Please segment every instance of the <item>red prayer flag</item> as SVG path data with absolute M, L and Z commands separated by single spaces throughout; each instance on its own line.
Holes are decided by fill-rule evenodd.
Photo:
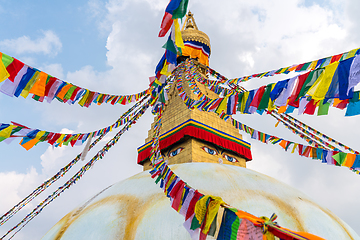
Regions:
M 298 108 L 299 106 L 299 100 L 296 100 L 298 96 L 300 93 L 301 89 L 303 86 L 307 78 L 310 73 L 310 72 L 303 74 L 298 77 L 298 82 L 294 89 L 292 94 L 289 98 L 288 105 Z
M 169 30 L 173 23 L 172 14 L 171 14 L 167 12 L 165 12 L 165 13 L 162 20 L 161 27 L 160 27 L 161 29 L 159 33 L 159 37 L 164 37 Z
M 57 140 L 58 140 L 61 135 L 60 133 L 55 133 L 51 139 L 49 140 L 48 141 L 49 144 L 53 145 L 56 141 Z
M 10 81 L 14 82 L 14 78 L 16 77 L 19 71 L 23 68 L 24 65 L 25 64 L 20 61 L 14 58 L 14 59 L 10 65 L 9 63 L 9 65 L 6 69 L 10 75 L 8 78 Z
M 189 219 L 194 213 L 194 210 L 196 202 L 200 199 L 201 195 L 202 196 L 204 195 L 200 193 L 196 190 L 194 193 L 194 195 L 191 201 L 190 201 L 188 209 L 186 215 L 185 220 Z
M 260 87 L 256 93 L 256 94 L 251 103 L 250 102 L 250 106 L 252 106 L 256 108 L 258 108 L 259 105 L 263 95 L 265 91 L 266 86 L 261 86 L 263 87 Z
M 306 109 L 305 109 L 304 113 L 311 115 L 313 115 L 315 112 L 317 104 L 320 101 L 316 101 L 315 103 L 314 99 L 310 99 L 312 100 L 306 105 Z
M 331 59 L 330 64 L 334 62 L 340 61 L 339 60 L 342 56 L 344 54 L 340 54 L 333 56 Z
M 301 71 L 301 70 L 305 63 L 298 65 L 296 69 L 295 68 L 295 72 Z

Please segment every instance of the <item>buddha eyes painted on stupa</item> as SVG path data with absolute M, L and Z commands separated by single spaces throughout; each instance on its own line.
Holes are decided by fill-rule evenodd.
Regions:
M 163 157 L 168 159 L 170 161 L 176 161 L 172 163 L 181 162 L 183 158 L 188 156 L 189 151 L 193 151 L 195 154 L 192 156 L 194 157 L 193 162 L 215 162 L 230 164 L 236 164 L 240 163 L 239 157 L 232 152 L 225 149 L 219 147 L 211 143 L 203 141 L 196 139 L 191 146 L 190 141 L 185 141 L 174 145 L 169 148 L 166 152 L 162 152 Z M 194 149 L 194 147 L 198 148 L 200 151 Z
M 171 151 L 168 153 L 168 157 L 173 157 L 179 154 L 184 148 L 180 147 L 175 150 Z
M 234 163 L 237 162 L 239 161 L 234 157 L 232 157 L 226 154 L 224 154 L 223 157 L 230 162 Z
M 211 155 L 217 155 L 218 154 L 217 150 L 215 150 L 206 146 L 203 146 L 202 149 L 206 152 Z

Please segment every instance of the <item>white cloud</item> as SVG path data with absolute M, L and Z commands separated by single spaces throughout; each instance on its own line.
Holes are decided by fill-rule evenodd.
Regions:
M 24 174 L 22 173 L 18 173 L 14 171 L 10 172 L 0 172 L 0 192 L 7 196 L 0 199 L 0 212 L 5 212 L 11 208 L 23 198 L 23 196 L 29 193 L 29 189 L 33 189 L 36 185 L 39 179 L 39 175 L 36 170 L 37 169 L 33 168 L 33 167 Z
M 48 64 L 46 65 L 45 65 L 41 68 L 43 72 L 45 72 L 53 76 L 55 76 L 60 79 L 63 79 L 64 77 L 64 73 L 63 68 L 61 64 Z M 30 63 L 29 64 L 30 66 Z
M 16 54 L 33 53 L 41 53 L 47 55 L 57 55 L 62 48 L 62 44 L 58 36 L 51 30 L 41 31 L 42 36 L 37 38 L 38 39 L 33 40 L 28 36 L 23 36 L 16 39 L 7 39 L 0 42 L 0 47 L 7 50 L 15 53 Z

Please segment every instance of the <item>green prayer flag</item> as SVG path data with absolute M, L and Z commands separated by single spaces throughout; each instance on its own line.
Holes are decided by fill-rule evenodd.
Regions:
M 162 47 L 162 48 L 166 48 L 165 49 L 170 51 L 176 54 L 177 54 L 177 50 L 176 49 L 173 41 L 172 41 L 169 37 L 167 41 Z
M 69 100 L 71 97 L 74 91 L 74 90 L 78 87 L 73 85 L 71 88 L 70 86 L 70 88 L 65 95 L 64 98 L 65 99 Z
M 245 93 L 239 93 L 238 96 L 237 111 L 240 111 L 241 110 L 241 106 L 242 98 L 244 94 Z
M 307 69 L 310 65 L 312 62 L 308 62 L 304 64 L 300 70 L 300 71 L 304 71 L 307 70 Z
M 193 230 L 194 230 L 201 227 L 201 223 L 199 223 L 198 219 L 194 216 L 192 220 L 190 229 Z
M 328 115 L 329 107 L 330 107 L 330 103 L 328 102 L 324 104 L 323 105 L 323 100 L 321 100 L 319 105 L 318 112 L 318 116 L 324 115 Z
M 172 15 L 173 15 L 172 17 L 173 19 L 182 18 L 186 15 L 188 3 L 189 0 L 182 0 L 180 3 L 178 8 L 174 10 Z
M 33 98 L 34 100 L 39 101 L 40 100 L 40 96 L 36 95 L 34 95 Z
M 13 129 L 12 130 L 11 135 L 16 134 L 14 133 L 18 132 L 23 129 L 22 127 L 18 126 Z
M 70 142 L 76 135 L 71 136 L 66 142 L 63 142 L 63 145 L 68 146 L 68 145 Z
M 47 138 L 50 133 L 51 132 L 45 132 L 43 136 L 40 137 L 39 141 L 46 141 Z
M 13 62 L 14 58 L 11 57 L 3 53 L 2 54 L 2 61 L 4 65 L 6 68 Z
M 358 91 L 357 91 L 353 93 L 353 98 L 349 99 L 349 102 L 358 102 L 360 99 L 359 100 L 360 96 L 359 94 L 360 92 Z
M 340 152 L 332 156 L 335 161 L 340 165 L 342 165 L 346 158 L 347 154 L 348 153 Z
M 271 89 L 272 91 L 272 85 L 274 84 L 270 84 L 266 86 L 264 93 L 260 101 L 259 105 L 257 109 L 260 110 L 266 109 L 268 106 L 269 101 L 270 97 Z
M 324 68 L 320 68 L 310 72 L 310 73 L 307 78 L 301 89 L 299 94 L 296 99 L 296 101 L 305 95 L 311 87 L 316 81 L 324 70 Z

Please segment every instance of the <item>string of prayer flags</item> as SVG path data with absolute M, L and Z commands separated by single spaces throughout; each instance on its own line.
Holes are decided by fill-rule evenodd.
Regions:
M 280 114 L 274 111 L 271 114 L 275 113 L 276 114 L 283 120 L 287 123 L 295 127 L 321 143 L 327 147 L 333 149 L 331 150 L 340 151 L 338 148 L 333 146 L 329 143 L 321 139 L 320 137 L 327 139 L 330 142 L 334 143 L 343 148 L 346 150 L 350 151 L 352 153 L 359 154 L 359 152 L 327 136 L 296 119 L 288 115 Z
M 156 184 L 160 183 L 160 187 L 168 198 L 170 198 L 171 206 L 173 209 L 183 216 L 185 221 L 183 225 L 190 235 L 192 239 L 206 240 L 207 236 L 212 236 L 219 240 L 241 239 L 268 240 L 274 239 L 274 236 L 283 239 L 314 240 L 322 240 L 324 239 L 308 233 L 293 231 L 279 226 L 275 221 L 278 215 L 274 214 L 269 218 L 263 217 L 257 217 L 249 213 L 231 207 L 219 197 L 210 195 L 205 195 L 190 186 L 172 171 L 164 161 L 159 161 L 150 172 L 151 176 L 155 181 Z M 216 224 L 220 207 L 224 208 L 224 212 L 221 219 L 221 224 L 218 230 Z
M 285 120 L 282 116 L 281 114 L 276 115 L 274 114 L 278 114 L 275 112 L 270 112 L 271 116 L 272 116 L 278 120 L 278 123 L 282 122 L 286 128 L 287 128 L 300 137 L 306 141 L 311 145 L 315 147 L 320 147 L 326 149 L 331 149 L 336 151 L 340 151 L 337 148 L 331 145 L 325 141 L 304 129 L 290 121 Z
M 17 230 L 10 238 L 10 239 L 34 218 L 49 204 L 59 196 L 67 189 L 69 188 L 82 178 L 82 177 L 98 160 L 102 159 L 112 146 L 114 146 L 119 140 L 123 133 L 127 131 L 145 112 L 150 105 L 149 101 L 143 105 L 126 125 L 109 141 L 107 143 L 100 151 L 75 174 L 64 184 L 61 186 L 44 200 L 16 225 L 3 235 L 0 239 L 3 239 L 15 230 Z
M 328 113 L 324 110 L 324 106 L 328 107 L 331 106 L 341 109 L 345 109 L 349 106 L 352 106 L 347 112 L 346 116 L 352 116 L 360 113 L 359 92 L 353 92 L 353 87 L 349 89 L 350 72 L 356 73 L 360 71 L 360 64 L 356 63 L 360 61 L 360 54 L 342 61 L 327 65 L 325 68 L 320 68 L 292 78 L 267 85 L 248 91 L 234 94 L 238 95 L 237 111 L 244 114 L 252 114 L 256 112 L 262 114 L 266 108 L 270 111 L 275 110 L 280 113 L 288 113 L 292 112 L 297 108 L 299 114 L 307 114 L 314 115 L 318 107 L 320 116 Z M 217 109 L 224 105 L 231 105 L 231 103 L 219 105 L 220 102 L 233 100 L 225 95 L 217 101 L 209 102 L 206 109 L 200 110 L 207 110 L 212 109 L 217 113 L 224 109 Z M 189 61 L 186 67 L 185 74 L 187 75 L 186 79 L 190 79 L 196 75 L 201 75 L 197 72 L 193 62 Z M 205 97 L 198 100 L 189 100 L 185 93 L 181 93 L 193 107 L 205 106 L 200 101 L 209 101 Z M 360 74 L 353 74 L 353 79 L 359 79 L 354 82 L 360 81 Z M 225 112 L 229 115 L 235 113 Z M 338 70 L 341 65 L 342 71 Z M 235 93 L 231 91 L 229 95 Z
M 0 84 L 1 82 L 0 92 L 11 97 L 17 97 L 21 96 L 26 98 L 31 94 L 33 99 L 42 103 L 45 99 L 49 104 L 55 99 L 61 102 L 70 104 L 71 105 L 76 102 L 83 107 L 88 107 L 93 103 L 99 105 L 106 103 L 126 105 L 137 101 L 149 93 L 148 89 L 136 94 L 128 95 L 114 95 L 91 91 L 59 79 L 37 69 L 31 67 L 12 57 L 0 52 Z
M 297 143 L 275 136 L 261 132 L 250 127 L 232 118 L 231 117 L 231 122 L 234 127 L 250 135 L 252 139 L 254 139 L 267 144 L 269 143 L 273 144 L 277 144 L 282 147 L 286 151 L 291 151 L 291 153 L 297 153 L 298 155 L 314 159 L 315 160 L 321 160 L 322 163 L 327 163 L 328 165 L 343 166 L 347 167 L 355 173 L 360 174 L 360 154 L 346 153 L 327 149 L 319 147 L 314 147 Z
M 177 19 L 184 17 L 186 13 L 188 4 L 188 0 L 171 0 L 165 9 L 165 13 L 162 20 L 160 28 L 159 37 L 164 37 L 170 29 L 172 29 L 169 35 L 168 39 L 163 48 L 165 48 L 165 52 L 158 64 L 155 70 L 155 74 L 156 78 L 155 82 L 159 85 L 165 83 L 166 77 L 170 75 L 172 71 L 175 67 L 177 63 L 176 60 L 178 53 L 182 51 L 181 49 L 184 48 L 184 43 L 181 36 L 180 26 Z
M 0 142 L 3 141 L 9 143 L 16 138 L 21 138 L 20 145 L 27 150 L 29 150 L 33 147 L 40 142 L 46 142 L 56 147 L 67 146 L 77 146 L 81 145 L 91 138 L 100 136 L 105 133 L 107 133 L 118 127 L 128 123 L 135 113 L 129 113 L 141 104 L 144 100 L 148 98 L 148 95 L 146 95 L 117 120 L 115 123 L 107 127 L 92 132 L 86 133 L 74 133 L 68 134 L 51 132 L 42 130 L 29 128 L 23 125 L 13 122 L 10 124 L 0 123 Z
M 308 146 L 293 142 L 264 133 L 251 128 L 232 119 L 232 122 L 235 127 L 246 132 L 246 133 L 250 134 L 253 139 L 256 139 L 262 142 L 276 144 L 280 145 L 285 151 L 297 152 L 301 156 L 307 157 L 320 160 L 324 163 L 340 166 L 347 166 L 354 172 L 359 174 L 360 167 L 355 159 L 353 162 L 349 161 L 344 165 L 344 161 L 337 161 L 331 157 L 339 153 L 338 149 L 331 150 L 320 148 L 317 144 L 316 147 Z M 212 111 L 223 117 L 233 114 L 231 108 L 232 99 L 228 97 L 215 99 L 208 99 L 205 95 L 199 100 L 194 100 L 188 97 L 182 85 L 182 77 L 176 78 L 177 84 L 177 88 L 180 96 L 189 109 L 197 108 L 206 111 Z M 190 71 L 191 62 L 189 61 L 178 68 L 185 72 L 185 79 L 191 79 L 187 75 Z M 240 108 L 247 109 L 251 106 L 251 101 L 246 100 Z M 313 140 L 308 138 L 304 135 L 300 135 L 311 144 Z M 250 91 L 251 95 L 256 97 L 256 93 Z M 277 90 L 277 95 L 280 95 Z M 280 90 L 280 87 L 276 88 Z M 225 101 L 227 105 L 224 105 Z
M 233 83 L 234 82 L 230 80 L 221 74 L 219 73 L 215 70 L 209 67 L 208 66 L 208 71 L 210 75 L 214 77 L 218 80 L 219 80 L 219 83 L 223 84 L 223 83 L 228 85 L 231 89 L 231 90 L 236 91 L 241 93 L 242 92 L 247 91 L 241 86 L 239 86 Z
M 179 18 L 183 18 L 187 12 L 188 0 L 170 0 L 170 1 L 165 10 L 165 13 L 162 20 L 160 28 L 159 37 L 164 37 L 167 33 L 171 29 L 167 42 L 162 46 L 165 50 L 164 54 L 157 65 L 155 71 L 155 76 L 154 81 L 150 84 L 151 89 L 152 105 L 155 106 L 153 109 L 153 113 L 156 113 L 158 109 L 155 107 L 160 103 L 157 104 L 158 101 L 164 101 L 164 95 L 166 98 L 166 94 L 162 89 L 167 85 L 166 83 L 167 77 L 171 75 L 172 71 L 176 68 L 177 62 L 177 56 L 181 54 L 182 50 L 185 46 L 181 35 L 180 26 L 178 20 Z
M 230 79 L 229 82 L 237 85 L 242 82 L 248 81 L 255 78 L 270 77 L 279 74 L 287 74 L 291 72 L 301 72 L 306 71 L 313 70 L 326 67 L 331 64 L 340 62 L 341 61 L 351 58 L 360 53 L 360 48 L 359 48 L 351 50 L 351 51 L 340 54 L 317 60 L 305 63 L 299 64 L 295 64 L 291 66 L 282 68 L 276 70 L 268 71 L 262 73 L 254 74 L 248 76 L 244 76 L 239 78 Z M 354 86 L 355 85 L 350 85 L 350 88 Z
M 0 226 L 6 222 L 14 215 L 29 203 L 36 197 L 55 182 L 66 174 L 82 157 L 83 152 L 74 159 L 53 176 L 47 180 L 37 188 L 30 194 L 17 204 L 11 209 L 2 216 L 0 218 Z M 137 110 L 135 109 L 141 105 L 144 100 L 143 98 L 142 100 L 138 102 L 124 113 L 119 119 L 125 118 L 127 116 L 134 110 L 137 112 L 135 116 L 144 112 L 148 106 L 148 103 L 143 105 Z M 92 142 L 88 148 L 88 150 L 92 149 L 96 144 L 100 142 L 107 133 L 104 131 L 97 139 Z M 136 119 L 140 117 L 135 117 Z
M 352 153 L 359 154 L 359 152 L 353 149 L 334 139 L 328 136 L 309 126 L 287 114 L 280 114 L 281 117 L 289 122 L 293 122 L 301 126 L 303 130 L 311 132 L 321 137 L 322 137 L 330 142 L 334 143 L 341 147 L 342 147 L 346 150 L 350 151 Z M 311 134 L 310 132 L 309 134 Z M 334 148 L 335 150 L 335 147 Z

